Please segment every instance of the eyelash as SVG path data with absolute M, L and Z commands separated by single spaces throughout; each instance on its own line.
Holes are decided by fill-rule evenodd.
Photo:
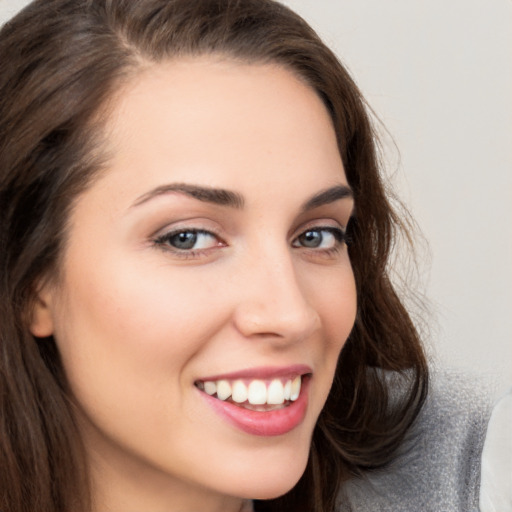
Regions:
M 215 249 L 217 247 L 221 247 L 226 245 L 222 240 L 219 235 L 212 231 L 194 228 L 183 228 L 165 233 L 155 238 L 154 243 L 165 251 L 173 252 L 172 253 L 181 258 L 188 259 L 196 259 L 209 253 L 211 249 Z M 173 238 L 183 234 L 201 235 L 207 236 L 217 240 L 217 243 L 211 247 L 196 249 L 191 248 L 189 249 L 182 249 L 174 247 L 170 243 Z
M 314 226 L 305 230 L 301 233 L 293 240 L 292 245 L 294 247 L 301 248 L 311 251 L 329 256 L 338 253 L 343 244 L 349 246 L 349 239 L 346 230 L 331 226 Z M 294 244 L 301 238 L 313 233 L 327 233 L 334 238 L 334 246 L 326 248 L 301 246 Z M 322 235 L 321 243 L 325 241 L 325 235 Z
M 207 255 L 211 249 L 226 246 L 226 245 L 219 235 L 212 231 L 193 228 L 181 228 L 176 230 L 168 232 L 158 236 L 153 240 L 154 244 L 163 250 L 168 251 L 181 258 L 186 259 L 196 259 Z M 346 230 L 331 226 L 313 226 L 306 229 L 294 238 L 291 245 L 295 248 L 302 248 L 308 251 L 328 256 L 337 254 L 343 244 L 349 246 L 351 242 Z M 196 237 L 194 243 L 196 246 L 198 234 L 210 237 L 218 241 L 213 246 L 198 249 L 190 248 L 177 248 L 171 244 L 171 240 L 181 235 L 192 235 Z M 334 237 L 335 243 L 333 247 L 326 248 L 310 247 L 306 247 L 302 245 L 295 245 L 296 241 L 309 233 L 321 233 L 325 232 Z

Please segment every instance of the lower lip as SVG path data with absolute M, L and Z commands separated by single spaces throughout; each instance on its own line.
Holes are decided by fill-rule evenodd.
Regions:
M 284 408 L 271 411 L 254 411 L 220 400 L 209 395 L 202 391 L 200 393 L 210 406 L 220 415 L 237 428 L 251 435 L 264 436 L 276 436 L 283 435 L 291 431 L 300 425 L 304 419 L 307 410 L 309 378 L 303 378 L 301 392 L 298 399 Z

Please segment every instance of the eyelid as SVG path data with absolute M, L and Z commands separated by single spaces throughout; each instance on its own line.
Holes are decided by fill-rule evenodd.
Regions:
M 302 224 L 297 228 L 293 230 L 292 240 L 296 239 L 300 235 L 309 230 L 334 229 L 339 230 L 344 233 L 346 233 L 348 223 L 345 225 L 334 218 L 326 218 L 328 217 L 311 220 Z
M 340 240 L 336 240 L 340 243 L 346 242 L 345 237 L 346 233 L 345 229 L 339 226 L 334 226 L 318 225 L 316 226 L 312 226 L 302 230 L 293 238 L 292 242 L 292 246 L 294 246 L 295 242 L 303 235 L 308 232 L 316 231 L 319 232 L 328 232 L 337 239 L 337 234 L 341 235 L 340 236 Z M 320 248 L 315 250 L 321 250 Z
M 179 219 L 178 221 L 169 223 L 155 231 L 150 235 L 150 239 L 152 240 L 173 234 L 185 231 L 190 231 L 208 233 L 214 235 L 220 239 L 224 238 L 218 226 L 213 222 L 207 218 L 200 218 L 195 217 L 191 218 Z
M 186 221 L 158 230 L 150 239 L 152 245 L 172 256 L 183 260 L 190 259 L 198 259 L 212 254 L 212 252 L 220 248 L 227 246 L 223 236 L 220 235 L 219 230 L 211 226 L 205 228 L 205 223 L 201 222 L 194 222 Z M 218 241 L 210 247 L 183 249 L 178 248 L 168 243 L 171 238 L 181 233 L 188 233 L 186 232 L 208 235 Z

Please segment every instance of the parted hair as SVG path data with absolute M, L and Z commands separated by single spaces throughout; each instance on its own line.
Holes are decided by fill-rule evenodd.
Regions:
M 88 472 L 83 445 L 74 419 L 72 398 L 53 338 L 32 337 L 28 325 L 38 283 L 59 271 L 60 259 L 66 245 L 67 222 L 75 200 L 105 168 L 107 159 L 101 150 L 101 139 L 110 101 L 122 85 L 146 65 L 184 56 L 212 54 L 250 63 L 275 63 L 288 69 L 316 91 L 331 116 L 346 175 L 354 194 L 355 214 L 350 223 L 350 257 L 355 277 L 358 301 L 356 323 L 342 351 L 330 395 L 315 427 L 307 470 L 295 487 L 279 499 L 255 502 L 256 511 L 332 512 L 345 480 L 386 464 L 397 450 L 426 398 L 428 379 L 427 365 L 417 331 L 389 278 L 391 249 L 404 224 L 387 197 L 379 163 L 375 130 L 365 100 L 344 67 L 303 19 L 286 7 L 271 0 L 36 0 L 3 27 L 0 36 L 0 510 L 8 512 L 89 512 L 91 508 Z

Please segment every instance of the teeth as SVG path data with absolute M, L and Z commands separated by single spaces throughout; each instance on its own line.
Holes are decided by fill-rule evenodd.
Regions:
M 267 403 L 267 389 L 266 385 L 263 381 L 259 380 L 255 380 L 250 383 L 248 390 L 248 400 L 250 404 L 255 405 L 261 405 Z
M 286 400 L 290 400 L 291 394 L 291 380 L 287 380 L 284 386 L 284 399 Z
M 207 394 L 212 395 L 214 395 L 217 391 L 217 387 L 216 383 L 211 381 L 208 381 L 204 383 L 204 390 Z
M 228 381 L 224 380 L 221 380 L 216 383 L 217 391 L 217 397 L 221 400 L 225 400 L 230 397 L 232 392 L 231 387 L 231 386 Z
M 290 400 L 294 401 L 298 399 L 300 393 L 301 385 L 301 377 L 299 376 L 294 379 L 291 384 L 291 391 Z
M 216 395 L 218 399 L 225 401 L 231 397 L 233 402 L 242 404 L 247 402 L 252 405 L 280 405 L 287 401 L 296 401 L 300 395 L 302 376 L 298 376 L 293 379 L 283 381 L 280 379 L 274 379 L 269 382 L 257 379 L 250 381 L 248 385 L 242 380 L 237 380 L 233 382 L 226 380 L 198 382 L 198 387 L 210 395 Z
M 267 399 L 267 404 L 283 404 L 285 399 L 284 394 L 284 387 L 281 381 L 276 379 L 272 381 L 268 388 Z
M 232 393 L 232 398 L 234 402 L 241 403 L 247 401 L 248 397 L 248 392 L 247 388 L 243 382 L 239 380 L 233 384 Z

